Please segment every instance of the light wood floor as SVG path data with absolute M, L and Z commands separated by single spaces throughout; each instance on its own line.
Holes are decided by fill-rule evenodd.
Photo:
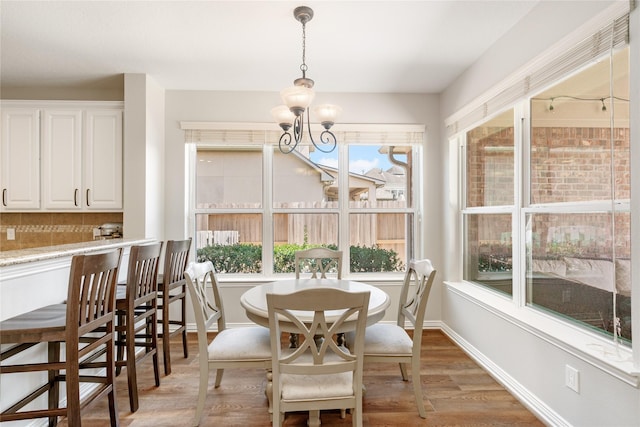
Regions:
M 422 358 L 422 382 L 427 418 L 421 420 L 415 406 L 411 382 L 402 382 L 397 364 L 372 364 L 365 366 L 364 426 L 545 426 L 539 420 L 442 333 L 437 330 L 424 331 Z M 190 335 L 190 356 L 186 359 L 182 357 L 181 345 L 176 341 L 173 346 L 171 375 L 161 377 L 161 387 L 154 387 L 152 364 L 150 359 L 139 365 L 138 377 L 140 394 L 140 409 L 133 414 L 129 410 L 125 371 L 117 379 L 117 399 L 121 426 L 140 427 L 170 427 L 190 426 L 195 412 L 195 404 L 198 392 L 198 369 L 196 335 Z M 253 369 L 226 370 L 221 386 L 217 389 L 213 388 L 214 375 L 210 375 L 207 404 L 200 426 L 271 426 L 264 391 L 266 383 L 264 371 Z M 99 427 L 109 425 L 107 402 L 106 398 L 83 412 L 83 425 Z M 348 413 L 345 419 L 340 419 L 339 412 L 323 412 L 320 419 L 324 426 L 351 426 L 351 417 Z M 306 426 L 307 415 L 303 413 L 286 414 L 285 426 Z M 68 427 L 64 419 L 60 425 Z

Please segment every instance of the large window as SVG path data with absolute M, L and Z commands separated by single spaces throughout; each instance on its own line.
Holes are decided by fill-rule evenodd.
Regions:
M 629 51 L 626 47 L 605 55 L 567 77 L 550 85 L 521 104 L 474 127 L 463 134 L 464 160 L 463 224 L 464 228 L 464 278 L 504 294 L 520 296 L 526 305 L 628 344 L 631 342 L 630 219 Z
M 203 142 L 192 146 L 194 159 L 193 204 L 197 258 L 211 260 L 219 273 L 262 274 L 293 273 L 293 258 L 295 251 L 308 247 L 321 246 L 341 249 L 345 257 L 343 264 L 346 273 L 387 272 L 404 272 L 406 262 L 416 253 L 416 223 L 419 196 L 415 183 L 418 179 L 422 132 L 405 133 L 404 144 L 392 138 L 387 142 L 359 141 L 361 134 L 339 133 L 340 146 L 330 154 L 315 152 L 304 144 L 289 154 L 283 154 L 266 139 L 262 144 L 241 143 L 227 144 L 219 141 Z

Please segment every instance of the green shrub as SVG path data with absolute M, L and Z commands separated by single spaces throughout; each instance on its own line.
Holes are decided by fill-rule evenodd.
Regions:
M 197 250 L 197 261 L 202 262 L 210 260 L 218 273 L 258 273 L 262 271 L 262 249 L 261 245 L 244 244 L 237 244 L 233 245 L 211 245 Z
M 262 269 L 262 247 L 259 245 L 241 244 L 231 245 L 212 245 L 197 250 L 197 262 L 210 260 L 218 273 L 260 273 Z M 395 251 L 383 249 L 376 246 L 368 247 L 352 246 L 350 250 L 351 264 L 351 272 L 367 272 L 404 271 L 404 266 Z M 274 273 L 286 273 L 295 271 L 295 252 L 301 250 L 323 245 L 314 245 L 282 244 L 274 247 Z M 328 248 L 337 249 L 337 245 L 327 245 Z
M 404 266 L 402 262 L 398 257 L 398 254 L 392 250 L 383 249 L 378 246 L 366 247 L 362 246 L 350 246 L 350 272 L 383 272 L 404 271 Z

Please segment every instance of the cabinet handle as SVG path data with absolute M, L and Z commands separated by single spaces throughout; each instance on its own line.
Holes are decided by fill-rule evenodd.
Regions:
M 77 206 L 78 206 L 78 201 L 77 199 L 78 195 L 78 191 L 80 190 L 76 189 L 74 191 L 74 205 Z
M 5 187 L 3 190 L 2 196 L 2 200 L 3 206 L 7 207 L 6 198 L 6 194 L 7 190 Z
M 86 191 L 86 204 L 88 208 L 90 206 L 89 199 L 89 194 L 90 190 L 88 188 Z

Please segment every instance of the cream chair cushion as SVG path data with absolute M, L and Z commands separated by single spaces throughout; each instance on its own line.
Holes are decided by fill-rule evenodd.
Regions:
M 365 334 L 365 340 L 364 353 L 367 355 L 386 355 L 391 354 L 396 355 L 400 355 L 404 354 L 408 356 L 412 356 L 413 346 L 413 342 L 411 338 L 405 330 L 394 324 L 382 324 L 378 323 L 367 327 Z M 347 343 L 351 343 L 354 338 L 353 333 L 347 333 Z
M 226 329 L 218 333 L 215 338 L 208 346 L 208 359 L 212 361 L 231 360 L 267 360 L 271 358 L 271 353 L 269 329 L 262 327 L 244 327 L 242 328 Z
M 338 398 L 353 395 L 353 372 L 341 372 L 343 373 L 327 374 L 322 376 L 314 375 L 307 375 L 281 374 L 281 394 L 283 400 L 324 399 Z M 300 364 L 312 364 L 312 356 L 308 353 L 298 359 Z M 338 362 L 342 361 L 336 354 L 327 354 L 325 363 Z M 340 347 L 345 353 L 349 353 L 348 349 L 344 347 Z

